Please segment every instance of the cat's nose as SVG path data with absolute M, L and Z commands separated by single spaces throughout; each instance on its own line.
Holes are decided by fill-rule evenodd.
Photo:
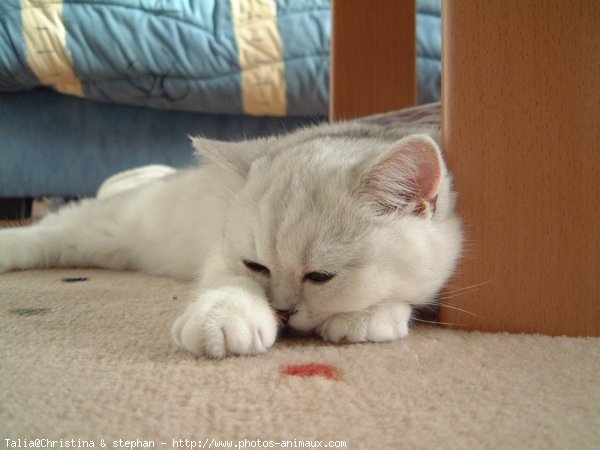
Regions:
M 287 324 L 288 321 L 290 316 L 290 311 L 288 310 L 276 310 L 276 316 L 285 324 Z

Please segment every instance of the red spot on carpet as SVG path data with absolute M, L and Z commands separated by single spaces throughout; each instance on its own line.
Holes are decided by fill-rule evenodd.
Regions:
M 288 375 L 305 377 L 320 376 L 330 379 L 337 379 L 339 376 L 339 370 L 335 367 L 331 365 L 319 363 L 311 363 L 307 364 L 289 365 L 285 367 L 283 372 Z

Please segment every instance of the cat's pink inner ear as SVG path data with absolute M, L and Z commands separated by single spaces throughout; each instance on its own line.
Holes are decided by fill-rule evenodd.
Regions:
M 429 138 L 419 138 L 413 140 L 410 144 L 410 149 L 416 153 L 415 158 L 417 162 L 415 177 L 413 183 L 415 187 L 417 196 L 421 199 L 429 201 L 434 200 L 438 192 L 441 180 L 441 162 L 439 149 L 433 140 Z
M 383 213 L 410 208 L 410 212 L 416 215 L 431 216 L 435 208 L 435 203 L 442 177 L 442 165 L 440 151 L 434 140 L 425 135 L 414 135 L 397 142 L 383 159 L 376 164 L 368 174 L 364 188 L 366 193 L 375 199 Z

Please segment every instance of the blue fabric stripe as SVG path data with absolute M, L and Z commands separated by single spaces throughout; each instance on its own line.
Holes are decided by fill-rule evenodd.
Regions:
M 442 0 L 417 0 L 417 9 L 419 13 L 424 13 L 434 15 L 439 17 L 441 14 L 441 7 Z
M 416 18 L 417 32 L 417 55 L 437 58 L 439 61 L 441 58 L 442 43 L 441 28 L 441 18 L 438 16 L 426 15 L 419 13 Z
M 279 0 L 277 4 L 278 10 L 278 27 L 282 41 L 287 91 L 288 116 L 301 116 L 328 113 L 329 86 L 329 56 L 331 29 L 331 15 L 328 0 L 301 1 Z
M 39 85 L 39 81 L 28 65 L 27 60 L 27 51 L 24 38 L 21 14 L 20 0 L 0 0 L 0 90 L 21 90 L 25 88 L 32 88 Z
M 64 15 L 67 31 L 67 45 L 72 56 L 75 71 L 82 81 L 86 97 L 112 102 L 126 101 L 138 105 L 161 108 L 214 113 L 239 113 L 243 111 L 241 100 L 241 84 L 237 49 L 232 27 L 229 2 L 214 0 L 182 2 L 133 2 L 129 0 L 112 1 L 98 6 L 98 2 L 65 2 Z

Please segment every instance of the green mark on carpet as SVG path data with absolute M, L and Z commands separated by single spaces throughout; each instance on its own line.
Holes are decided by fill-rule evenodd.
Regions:
M 15 309 L 11 309 L 10 311 L 11 313 L 21 317 L 25 317 L 41 315 L 45 314 L 51 310 L 48 308 L 17 308 Z

